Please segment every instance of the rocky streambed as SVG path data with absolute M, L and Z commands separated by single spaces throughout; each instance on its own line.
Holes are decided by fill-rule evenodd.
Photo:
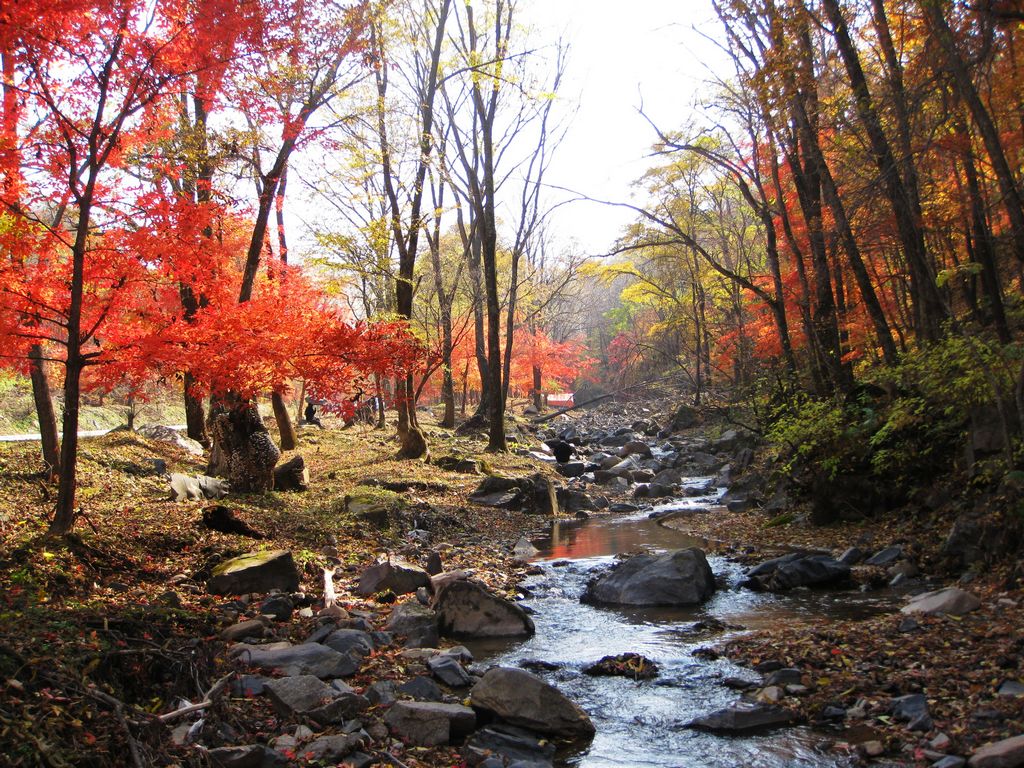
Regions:
M 714 438 L 679 434 L 688 413 L 682 409 L 660 423 L 647 418 L 617 429 L 566 423 L 553 427 L 521 451 L 557 471 L 520 477 L 488 476 L 468 498 L 478 506 L 557 516 L 541 534 L 521 539 L 512 551 L 530 572 L 514 601 L 464 570 L 448 570 L 422 530 L 410 533 L 412 562 L 390 555 L 361 573 L 349 590 L 364 601 L 362 609 L 335 597 L 333 573 L 326 573 L 323 601 L 294 594 L 297 580 L 284 552 L 269 558 L 272 573 L 229 584 L 231 565 L 215 571 L 214 584 L 227 595 L 277 590 L 259 605 L 239 604 L 239 613 L 260 615 L 226 628 L 230 659 L 246 674 L 232 677 L 230 691 L 273 710 L 275 731 L 265 743 L 235 745 L 202 713 L 213 705 L 188 705 L 166 716 L 177 722 L 176 742 L 203 744 L 214 763 L 226 766 L 272 765 L 305 760 L 351 765 L 466 765 L 494 768 L 555 766 L 844 766 L 885 754 L 888 747 L 870 726 L 869 712 L 927 738 L 928 754 L 944 768 L 961 764 L 950 739 L 932 720 L 927 696 L 913 693 L 815 708 L 801 705 L 827 682 L 815 670 L 765 657 L 741 667 L 721 655 L 723 644 L 749 631 L 798 626 L 816 627 L 898 613 L 909 593 L 926 590 L 910 552 L 898 546 L 838 551 L 803 549 L 723 555 L 686 531 L 693 516 L 726 515 L 773 502 L 740 474 L 753 460 L 752 440 L 739 431 L 724 430 Z M 931 594 L 904 610 L 905 632 L 915 632 L 928 615 L 962 615 L 978 608 L 978 597 L 957 589 Z M 294 611 L 306 620 L 286 633 L 279 623 Z M 991 747 L 1001 754 L 1018 746 L 1002 742 Z M 857 719 L 857 736 L 844 726 Z

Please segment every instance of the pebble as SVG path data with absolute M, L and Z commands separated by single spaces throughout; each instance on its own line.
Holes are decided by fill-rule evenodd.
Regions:
M 951 745 L 951 738 L 946 734 L 941 732 L 934 737 L 934 738 L 930 740 L 929 745 L 932 749 L 943 752 L 947 751 Z
M 757 700 L 768 703 L 776 703 L 783 698 L 783 690 L 778 686 L 769 686 L 762 689 L 757 695 Z
M 998 695 L 1005 697 L 1019 697 L 1024 696 L 1024 684 L 1017 680 L 1006 680 L 998 687 Z
M 877 757 L 882 755 L 885 751 L 884 745 L 879 740 L 872 740 L 862 743 L 860 746 L 866 756 L 871 757 Z

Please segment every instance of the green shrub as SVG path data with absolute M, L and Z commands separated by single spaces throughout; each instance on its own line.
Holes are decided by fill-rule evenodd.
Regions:
M 834 481 L 841 476 L 861 475 L 872 482 L 891 503 L 901 503 L 917 488 L 928 487 L 936 477 L 951 472 L 956 453 L 963 445 L 972 410 L 1000 405 L 1009 414 L 1013 414 L 1014 385 L 1021 369 L 1022 349 L 1020 344 L 1003 345 L 988 338 L 959 334 L 907 353 L 898 366 L 867 370 L 864 385 L 842 400 L 790 396 L 769 415 L 766 437 L 777 445 L 781 469 L 803 486 L 817 480 Z

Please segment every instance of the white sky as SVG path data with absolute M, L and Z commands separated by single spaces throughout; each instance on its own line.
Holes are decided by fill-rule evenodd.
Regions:
M 591 198 L 616 202 L 635 201 L 633 184 L 655 160 L 648 157 L 656 132 L 639 111 L 641 104 L 651 120 L 665 130 L 676 130 L 689 120 L 700 121 L 694 111 L 715 77 L 729 77 L 731 64 L 715 44 L 725 33 L 707 0 L 519 0 L 519 23 L 534 28 L 528 46 L 554 56 L 554 41 L 561 37 L 570 44 L 566 79 L 559 93 L 567 108 L 579 104 L 562 143 L 557 149 L 544 182 Z M 635 215 L 627 209 L 581 201 L 559 207 L 551 216 L 549 229 L 558 248 L 576 240 L 586 254 L 605 254 Z M 316 249 L 306 224 L 332 214 L 302 193 L 298 184 L 289 193 L 288 226 L 298 257 L 304 248 Z M 573 196 L 552 190 L 549 197 L 553 202 Z M 319 159 L 297 159 L 297 164 L 323 162 Z
M 571 44 L 566 85 L 562 92 L 568 99 L 579 98 L 579 108 L 563 144 L 558 149 L 546 181 L 601 200 L 628 201 L 632 193 L 631 184 L 654 162 L 646 157 L 656 137 L 653 128 L 639 112 L 640 104 L 653 122 L 665 130 L 677 129 L 690 117 L 714 75 L 727 76 L 732 70 L 723 53 L 707 37 L 720 41 L 725 33 L 707 0 L 536 0 L 524 14 L 544 34 L 555 38 L 562 34 Z M 575 238 L 588 253 L 604 253 L 634 215 L 624 209 L 581 202 L 561 207 L 554 215 L 552 230 L 560 242 Z

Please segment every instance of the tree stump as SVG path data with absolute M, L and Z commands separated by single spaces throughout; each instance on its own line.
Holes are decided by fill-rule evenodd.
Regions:
M 259 415 L 256 405 L 251 402 L 244 402 L 228 410 L 219 407 L 211 411 L 208 427 L 214 443 L 209 473 L 228 477 L 233 492 L 263 492 L 274 488 L 274 468 L 281 454 Z

